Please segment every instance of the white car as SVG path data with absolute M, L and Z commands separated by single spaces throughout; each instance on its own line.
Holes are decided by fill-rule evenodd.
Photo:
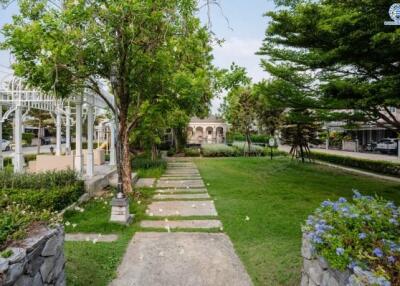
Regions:
M 0 145 L 2 151 L 10 151 L 11 149 L 11 142 L 7 140 L 3 139 L 1 141 L 0 139 L 1 145 L 1 147 Z
M 397 139 L 389 138 L 386 138 L 379 140 L 375 149 L 376 150 L 382 153 L 397 153 L 397 149 L 398 141 Z

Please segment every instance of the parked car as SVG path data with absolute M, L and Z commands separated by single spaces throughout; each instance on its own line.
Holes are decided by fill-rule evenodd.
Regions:
M 393 138 L 384 138 L 377 142 L 377 145 L 375 149 L 376 150 L 382 153 L 387 154 L 396 154 L 397 152 L 398 144 L 398 140 Z
M 7 140 L 3 139 L 0 141 L 1 143 L 1 150 L 4 151 L 10 151 L 11 149 L 11 142 Z
M 47 145 L 51 144 L 51 138 L 49 137 L 41 137 L 41 145 Z

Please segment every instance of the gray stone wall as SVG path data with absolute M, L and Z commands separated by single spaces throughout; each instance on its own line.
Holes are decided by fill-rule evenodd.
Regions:
M 350 271 L 341 272 L 336 270 L 331 269 L 326 261 L 322 257 L 318 257 L 314 252 L 313 248 L 308 238 L 303 234 L 302 247 L 301 252 L 303 260 L 303 264 L 301 286 L 343 286 L 356 285 L 351 283 L 351 279 L 349 279 L 352 274 Z
M 43 226 L 33 232 L 28 238 L 24 240 L 15 247 L 9 247 L 13 252 L 12 256 L 5 258 L 0 258 L 0 285 L 9 286 L 9 285 L 22 286 L 27 286 L 58 285 L 56 286 L 66 285 L 64 249 L 64 230 L 61 226 L 51 229 Z

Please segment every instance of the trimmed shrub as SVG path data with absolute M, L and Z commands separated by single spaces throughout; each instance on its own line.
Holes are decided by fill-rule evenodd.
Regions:
M 232 147 L 228 146 L 224 144 L 206 144 L 208 145 L 203 145 L 201 149 L 202 155 L 205 157 L 231 157 L 240 155 L 236 149 Z
M 357 285 L 399 285 L 400 281 L 399 265 L 400 261 L 400 208 L 396 207 L 393 202 L 389 202 L 379 198 L 373 198 L 369 196 L 362 196 L 358 191 L 354 191 L 353 202 L 348 202 L 344 197 L 334 202 L 328 200 L 323 202 L 313 215 L 308 218 L 306 224 L 302 228 L 303 232 L 310 241 L 316 253 L 326 259 L 332 268 L 342 271 L 348 269 L 356 275 L 356 279 L 365 282 Z
M 185 156 L 190 157 L 199 157 L 201 154 L 200 148 L 185 148 L 184 151 Z
M 238 152 L 240 152 L 249 156 L 252 156 L 257 155 L 255 156 L 260 156 L 264 155 L 264 149 L 263 147 L 251 144 L 250 147 L 250 153 L 249 151 L 247 142 L 233 142 L 232 146 L 238 149 Z
M 164 159 L 160 159 L 152 160 L 151 158 L 139 157 L 135 157 L 132 161 L 132 168 L 135 169 L 146 169 L 157 168 L 161 168 L 165 169 L 167 165 L 167 163 Z
M 50 224 L 58 220 L 57 216 L 51 211 L 59 211 L 76 201 L 84 192 L 84 185 L 83 181 L 79 180 L 76 173 L 72 171 L 56 171 L 34 174 L 13 174 L 10 170 L 5 170 L 0 173 L 0 249 L 4 248 L 13 240 L 23 238 L 27 230 L 31 224 L 37 222 Z
M 343 156 L 328 154 L 317 152 L 312 152 L 312 157 L 315 159 L 335 164 L 356 168 L 383 174 L 396 176 L 400 176 L 400 164 L 384 161 L 380 161 L 364 159 L 360 159 L 356 158 Z
M 60 211 L 78 200 L 80 196 L 84 193 L 84 185 L 82 180 L 71 185 L 60 186 L 56 186 L 46 189 L 0 189 L 0 207 L 5 207 L 14 203 L 21 204 L 34 207 L 34 209 L 45 209 L 53 211 Z
M 32 161 L 36 160 L 36 156 L 38 155 L 35 154 L 27 154 L 23 156 L 26 163 L 30 161 Z M 7 157 L 3 158 L 4 167 L 5 166 L 11 166 L 12 164 L 12 158 L 10 157 Z
M 4 170 L 6 171 L 0 172 L 0 188 L 9 189 L 45 189 L 57 187 L 61 187 L 65 186 L 72 185 L 78 180 L 77 174 L 72 170 L 60 171 L 50 171 L 41 173 L 33 174 L 13 174 L 12 172 Z
M 246 140 L 246 138 L 244 134 L 234 133 L 228 133 L 227 136 L 227 141 L 229 142 L 240 141 L 245 142 Z M 252 134 L 251 136 L 250 134 L 251 141 L 255 143 L 267 143 L 270 137 L 271 136 L 265 135 Z

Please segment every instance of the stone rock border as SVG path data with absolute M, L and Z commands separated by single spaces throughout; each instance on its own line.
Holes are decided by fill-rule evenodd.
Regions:
M 316 255 L 312 245 L 309 239 L 306 234 L 303 234 L 301 253 L 303 260 L 302 277 L 300 286 L 360 286 L 356 281 L 356 279 L 352 279 L 355 275 L 349 270 L 342 272 L 331 268 L 324 258 Z
M 52 229 L 43 226 L 27 238 L 14 247 L 7 248 L 14 252 L 9 258 L 0 258 L 0 285 L 9 286 L 9 285 L 30 286 L 53 285 L 62 286 L 66 285 L 64 249 L 64 231 L 62 227 L 58 226 Z

